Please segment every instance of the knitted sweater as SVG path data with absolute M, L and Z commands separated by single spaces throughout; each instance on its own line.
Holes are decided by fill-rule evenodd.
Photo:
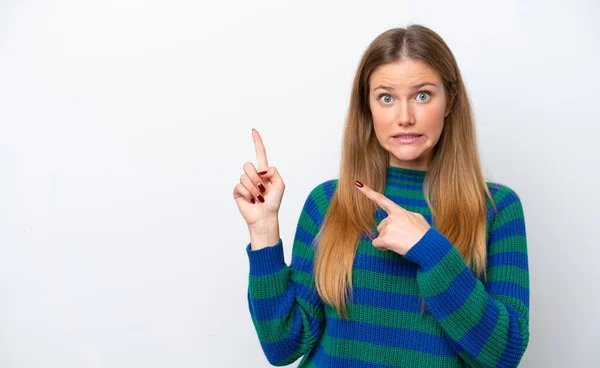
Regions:
M 298 367 L 363 367 L 376 368 L 399 367 L 517 367 L 529 341 L 529 281 L 525 223 L 520 199 L 512 189 L 501 184 L 487 183 L 497 206 L 496 213 L 488 198 L 487 225 L 487 280 L 483 282 L 475 277 L 451 242 L 433 227 L 403 256 L 391 251 L 377 250 L 365 234 L 361 236 L 354 260 L 352 278 L 354 297 L 348 304 L 349 320 L 341 319 L 333 307 L 323 302 L 317 292 L 312 271 L 315 252 L 314 239 L 322 223 L 338 181 L 334 179 L 320 184 L 311 191 L 302 208 L 294 239 L 290 266 L 285 263 L 282 242 L 257 250 L 246 249 L 249 260 L 248 300 L 250 313 L 262 348 L 269 362 L 274 365 L 287 365 L 304 356 Z M 426 171 L 388 166 L 384 195 L 407 210 L 420 213 L 432 224 L 431 213 L 422 191 Z M 375 216 L 377 224 L 388 215 L 378 206 Z M 427 305 L 425 313 L 421 313 L 422 297 Z

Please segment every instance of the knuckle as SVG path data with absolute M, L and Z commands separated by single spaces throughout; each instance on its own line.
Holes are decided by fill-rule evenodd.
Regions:
M 234 188 L 234 189 L 233 193 L 236 194 L 243 195 L 241 196 L 245 196 L 247 195 L 247 191 L 244 186 L 240 183 L 238 183 Z

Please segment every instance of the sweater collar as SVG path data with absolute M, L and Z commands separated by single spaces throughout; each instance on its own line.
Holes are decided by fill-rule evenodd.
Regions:
M 410 169 L 388 165 L 386 179 L 386 183 L 398 184 L 402 184 L 423 185 L 428 170 L 422 170 Z

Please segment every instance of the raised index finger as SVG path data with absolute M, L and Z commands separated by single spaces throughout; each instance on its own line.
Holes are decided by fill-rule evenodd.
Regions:
M 394 202 L 380 193 L 363 184 L 363 187 L 357 186 L 362 193 L 372 200 L 388 213 L 388 215 L 392 213 L 396 208 L 401 207 Z
M 266 151 L 260 135 L 257 130 L 253 129 L 252 131 L 252 135 L 255 147 L 256 154 L 257 158 L 258 168 L 259 171 L 267 170 L 269 166 L 267 160 Z

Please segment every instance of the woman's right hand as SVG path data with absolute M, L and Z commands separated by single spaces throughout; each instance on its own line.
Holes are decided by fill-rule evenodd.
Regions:
M 253 129 L 252 133 L 257 159 L 258 167 L 255 167 L 251 162 L 247 162 L 242 166 L 245 173 L 241 175 L 240 182 L 234 187 L 233 196 L 240 212 L 249 227 L 252 227 L 258 224 L 263 220 L 276 220 L 281 203 L 285 187 L 284 183 L 276 168 L 268 166 L 266 151 L 259 133 Z M 267 171 L 262 176 L 257 173 Z

